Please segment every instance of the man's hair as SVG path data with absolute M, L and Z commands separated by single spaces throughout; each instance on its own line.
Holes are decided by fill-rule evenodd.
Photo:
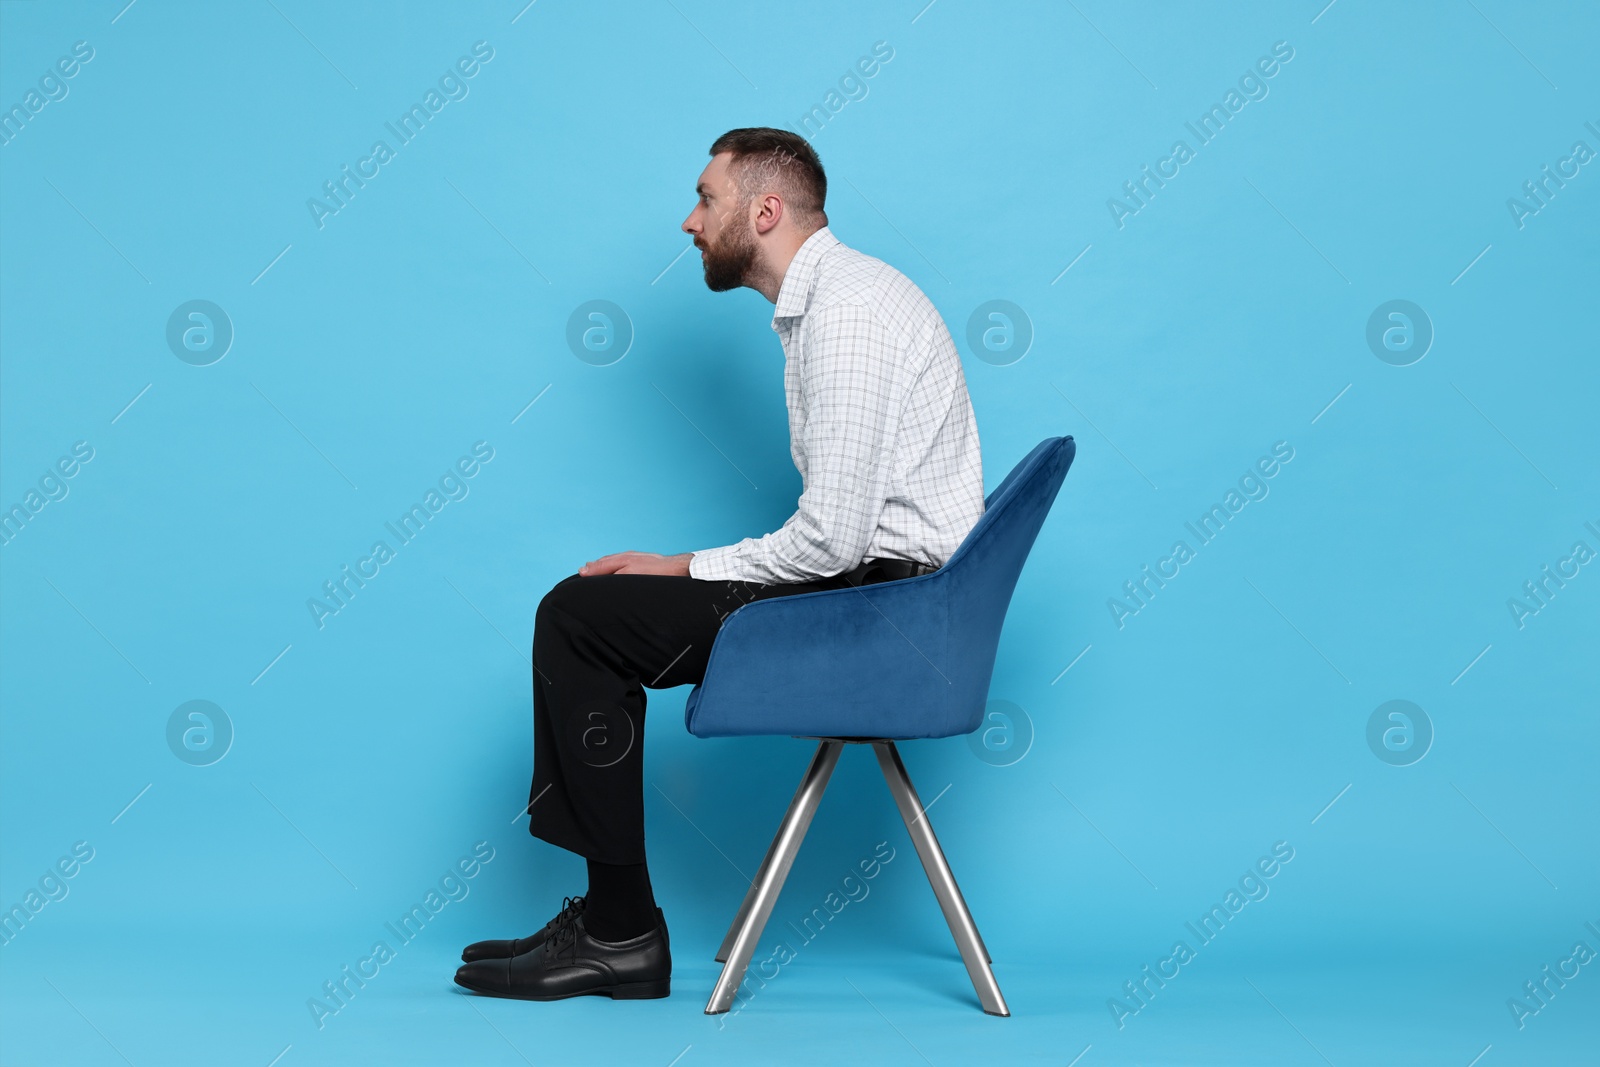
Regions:
M 763 127 L 731 129 L 712 144 L 709 154 L 714 157 L 724 152 L 731 153 L 730 171 L 740 192 L 740 208 L 745 208 L 755 196 L 774 190 L 779 192 L 788 208 L 794 212 L 796 225 L 803 229 L 815 230 L 827 224 L 824 210 L 827 180 L 817 153 L 803 137 L 785 130 Z

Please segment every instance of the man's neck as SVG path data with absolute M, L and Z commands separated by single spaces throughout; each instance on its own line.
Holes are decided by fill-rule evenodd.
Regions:
M 756 290 L 775 305 L 780 294 L 783 281 L 794 258 L 801 247 L 815 231 L 803 234 L 790 234 L 776 241 L 766 250 L 745 281 L 745 286 Z

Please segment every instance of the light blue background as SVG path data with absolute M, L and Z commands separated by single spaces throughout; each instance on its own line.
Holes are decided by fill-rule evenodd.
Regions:
M 1600 165 L 1590 164 L 1519 230 L 1505 202 L 1600 124 L 1594 9 L 1572 3 L 1008 4 L 489 3 L 403 4 L 97 2 L 0 5 L 0 104 L 9 109 L 79 39 L 95 56 L 0 154 L 1 507 L 10 508 L 80 439 L 95 456 L 1 553 L 3 906 L 9 908 L 78 840 L 96 855 L 0 954 L 4 1064 L 642 1063 L 1441 1064 L 1579 1063 L 1600 1038 L 1600 964 L 1587 967 L 1519 1031 L 1505 1002 L 1600 924 L 1595 795 L 1598 567 L 1588 566 L 1519 630 L 1506 602 L 1600 524 L 1595 425 Z M 599 552 L 707 548 L 776 527 L 795 501 L 770 306 L 756 293 L 710 294 L 679 230 L 710 141 L 733 125 L 794 125 L 880 39 L 895 55 L 813 138 L 830 175 L 833 232 L 908 273 L 941 309 L 962 348 L 991 487 L 1042 437 L 1073 433 L 1079 453 L 1014 599 L 991 692 L 1031 721 L 1032 749 L 1009 767 L 984 762 L 960 737 L 904 751 L 990 949 L 1014 1018 L 983 1017 L 872 760 L 847 751 L 763 943 L 809 911 L 880 840 L 898 851 L 879 879 L 737 1016 L 705 1018 L 716 947 L 810 751 L 794 739 L 699 741 L 681 729 L 682 690 L 651 695 L 646 792 L 653 877 L 677 950 L 674 996 L 651 1004 L 528 1004 L 459 998 L 449 980 L 464 941 L 529 933 L 583 886 L 582 862 L 526 835 L 531 625 L 542 592 Z M 496 850 L 472 886 L 319 1032 L 305 1004 L 479 840 Z M 305 604 L 480 439 L 496 458 L 321 631 Z M 1269 488 L 1120 630 L 1106 604 L 1279 440 L 1296 450 Z M 340 213 L 318 230 L 305 204 L 480 39 L 495 57 Z M 1296 858 L 1122 1030 L 1106 1005 L 1279 840 Z M 1106 205 L 1280 40 L 1295 57 L 1121 230 Z M 1392 298 L 1423 306 L 1437 334 L 1420 363 L 1391 367 L 1366 347 L 1367 316 Z M 226 308 L 236 339 L 220 363 L 191 367 L 166 347 L 167 316 L 193 298 Z M 193 768 L 166 747 L 167 717 L 194 698 L 225 708 L 237 735 L 221 762 Z M 567 316 L 591 298 L 623 306 L 636 334 L 625 359 L 596 368 L 566 347 Z M 1391 767 L 1366 746 L 1368 715 L 1392 698 L 1422 706 L 1437 735 L 1420 763 Z M 993 298 L 1025 308 L 1036 336 L 1025 359 L 997 367 L 966 344 L 967 317 Z

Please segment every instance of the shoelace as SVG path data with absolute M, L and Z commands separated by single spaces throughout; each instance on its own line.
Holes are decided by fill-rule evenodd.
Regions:
M 564 955 L 571 956 L 575 950 L 577 935 L 576 919 L 584 906 L 584 897 L 564 898 L 563 910 L 546 926 L 550 931 L 547 942 L 550 946 L 552 957 L 559 958 Z
M 557 916 L 547 923 L 544 931 L 548 938 L 559 925 L 570 920 L 583 910 L 586 904 L 586 898 L 582 895 L 574 897 L 564 897 L 562 907 Z

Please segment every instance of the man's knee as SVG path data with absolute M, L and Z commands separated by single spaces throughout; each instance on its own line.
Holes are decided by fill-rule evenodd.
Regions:
M 552 629 L 569 627 L 573 620 L 583 617 L 584 611 L 584 589 L 582 584 L 585 579 L 581 575 L 573 574 L 555 585 L 541 600 L 536 611 L 534 648 L 538 648 L 541 633 L 547 634 Z
M 576 573 L 563 579 L 550 589 L 541 600 L 536 617 L 549 614 L 553 611 L 561 611 L 571 615 L 576 612 L 585 598 L 584 578 Z

